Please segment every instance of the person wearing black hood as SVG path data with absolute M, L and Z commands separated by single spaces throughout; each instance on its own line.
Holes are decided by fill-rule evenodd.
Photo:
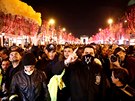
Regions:
M 71 100 L 72 101 L 105 101 L 106 93 L 106 89 L 107 85 L 105 73 L 104 75 L 102 65 L 99 59 L 95 58 L 95 55 L 94 48 L 91 46 L 88 45 L 84 47 L 83 56 L 82 55 L 82 60 L 75 63 L 74 64 L 69 66 L 70 70 L 71 68 L 70 82 Z
M 46 76 L 44 72 L 40 71 L 35 68 L 36 60 L 35 56 L 31 53 L 27 53 L 23 56 L 22 60 L 22 63 L 24 67 L 25 68 L 14 75 L 10 86 L 10 94 L 9 101 L 50 101 L 50 98 L 46 83 Z
M 82 60 L 78 59 L 77 60 L 77 55 L 75 54 L 77 49 L 75 49 L 73 53 L 68 56 L 68 58 L 63 62 L 68 66 L 65 66 L 65 74 L 64 74 L 62 79 L 66 78 L 66 80 L 63 80 L 66 86 L 67 87 L 69 87 L 70 97 L 71 97 L 71 101 L 105 101 L 106 91 L 106 84 L 107 86 L 106 78 L 104 74 L 102 69 L 102 65 L 99 59 L 95 58 L 95 54 L 94 49 L 92 46 L 88 46 L 88 45 L 84 47 L 84 50 L 82 54 Z M 67 72 L 69 73 L 66 73 Z

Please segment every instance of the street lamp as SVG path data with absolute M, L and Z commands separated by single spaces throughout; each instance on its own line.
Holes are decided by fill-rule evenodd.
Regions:
M 127 20 L 126 20 L 123 22 L 127 23 Z
M 2 33 L 1 42 L 1 44 L 4 48 L 4 44 L 5 40 L 4 39 L 5 33 Z
M 110 25 L 110 28 L 113 22 L 113 19 L 111 18 L 109 18 L 108 20 L 108 24 Z
M 54 25 L 55 24 L 55 20 L 54 19 L 50 19 L 49 22 L 50 25 Z
M 55 20 L 54 19 L 50 19 L 48 23 L 49 23 L 49 27 L 51 28 L 51 34 L 52 36 L 51 35 L 53 41 L 54 33 L 54 28 Z
M 102 30 L 102 28 L 99 28 L 99 32 L 103 31 Z
M 63 28 L 62 31 L 65 32 L 66 30 L 66 28 Z
M 110 33 L 109 36 L 109 40 L 108 38 L 109 42 L 111 42 L 112 35 L 111 31 L 112 33 L 112 27 L 113 19 L 111 18 L 109 18 L 108 21 Z

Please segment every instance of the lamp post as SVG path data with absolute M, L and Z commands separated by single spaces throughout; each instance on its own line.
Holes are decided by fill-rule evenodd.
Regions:
M 60 37 L 59 35 L 59 40 L 60 44 L 62 41 L 63 43 L 65 38 L 64 37 L 66 33 L 64 32 L 66 32 L 66 28 L 64 26 L 61 30 Z
M 66 28 L 63 28 L 62 31 L 65 32 L 66 30 Z
M 109 26 L 110 33 L 109 36 L 109 44 L 111 42 L 112 34 L 111 32 L 112 28 L 113 19 L 111 18 L 109 18 L 107 22 L 108 22 Z
M 51 37 L 53 41 L 54 33 L 54 28 L 55 20 L 54 19 L 50 19 L 49 22 L 49 27 L 51 27 Z
M 108 21 L 107 21 L 110 27 L 111 28 L 113 21 L 113 19 L 111 18 L 109 18 Z
M 4 39 L 5 33 L 2 33 L 1 42 L 2 47 L 4 47 L 4 42 L 5 40 Z
M 102 30 L 102 28 L 99 28 L 99 32 L 103 31 Z
M 99 28 L 99 33 L 101 42 L 99 43 L 103 43 L 104 40 L 102 32 L 102 28 Z
M 49 22 L 50 25 L 54 25 L 55 24 L 55 20 L 54 19 L 50 19 Z

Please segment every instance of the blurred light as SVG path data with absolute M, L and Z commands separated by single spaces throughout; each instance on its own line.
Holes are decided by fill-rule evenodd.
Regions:
M 13 40 L 13 43 L 17 43 L 17 39 L 15 37 Z
M 102 31 L 102 28 L 99 28 L 99 31 Z
M 2 33 L 2 36 L 6 35 L 4 34 L 6 33 Z
M 54 19 L 50 19 L 49 22 L 49 24 L 53 25 L 54 23 L 55 25 L 55 20 Z
M 110 26 L 113 22 L 113 19 L 109 18 L 108 20 L 108 24 L 110 24 Z
M 127 23 L 127 20 L 126 20 L 123 22 Z
M 66 28 L 63 28 L 62 31 L 66 31 Z

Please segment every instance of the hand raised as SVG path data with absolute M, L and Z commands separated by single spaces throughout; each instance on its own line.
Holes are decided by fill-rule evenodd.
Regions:
M 39 43 L 42 36 L 41 34 L 37 34 L 39 35 L 34 35 L 34 38 L 33 36 L 32 41 L 33 45 L 38 46 Z

